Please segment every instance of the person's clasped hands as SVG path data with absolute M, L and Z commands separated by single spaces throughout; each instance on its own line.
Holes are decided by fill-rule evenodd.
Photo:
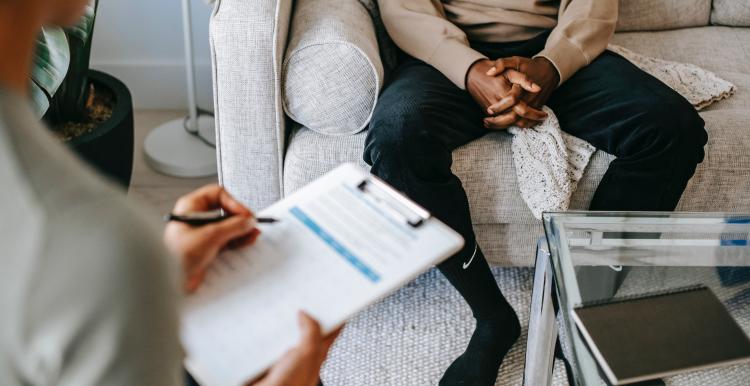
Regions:
M 513 126 L 524 128 L 532 127 L 542 122 L 547 118 L 547 114 L 541 109 L 560 82 L 559 75 L 553 64 L 547 59 L 543 57 L 529 58 L 515 56 L 493 60 L 485 59 L 477 61 L 470 67 L 466 77 L 466 89 L 487 115 L 483 121 L 485 128 L 493 130 L 503 130 Z

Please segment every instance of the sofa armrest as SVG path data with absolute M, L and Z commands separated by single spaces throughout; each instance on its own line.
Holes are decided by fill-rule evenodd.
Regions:
M 210 37 L 213 74 L 217 151 L 220 182 L 242 202 L 255 209 L 264 208 L 280 198 L 282 190 L 282 166 L 285 137 L 285 118 L 281 105 L 280 70 L 287 37 L 293 0 L 218 0 L 211 18 L 210 27 Z

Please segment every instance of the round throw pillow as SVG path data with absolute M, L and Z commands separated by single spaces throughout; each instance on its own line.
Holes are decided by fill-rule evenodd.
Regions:
M 371 17 L 363 5 L 356 1 L 322 0 L 302 0 L 296 2 L 288 47 L 282 70 L 283 107 L 287 115 L 295 121 L 316 132 L 328 135 L 352 135 L 365 129 L 372 115 L 383 80 L 383 68 L 379 57 L 376 35 Z

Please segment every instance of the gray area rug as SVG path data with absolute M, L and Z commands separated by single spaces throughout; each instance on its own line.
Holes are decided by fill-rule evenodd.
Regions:
M 350 321 L 336 343 L 322 373 L 323 383 L 328 386 L 436 385 L 444 371 L 454 359 L 462 353 L 469 341 L 474 325 L 470 310 L 459 295 L 437 270 L 433 269 L 420 277 L 388 298 L 373 306 Z M 518 314 L 523 328 L 521 336 L 504 361 L 496 385 L 522 385 L 529 310 L 531 296 L 533 268 L 503 268 L 495 267 L 493 271 L 501 289 Z M 567 385 L 564 367 L 561 362 L 556 361 L 553 385 Z

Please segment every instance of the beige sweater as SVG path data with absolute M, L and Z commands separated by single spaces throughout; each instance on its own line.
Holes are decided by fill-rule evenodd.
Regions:
M 615 29 L 618 11 L 618 0 L 378 0 L 384 23 L 391 37 L 402 50 L 436 68 L 458 86 L 464 90 L 466 73 L 472 64 L 485 56 L 469 47 L 469 40 L 489 42 L 508 42 L 528 39 L 546 30 L 553 29 L 545 48 L 535 56 L 545 57 L 553 63 L 560 75 L 560 84 L 568 79 L 578 70 L 587 65 L 605 49 Z

